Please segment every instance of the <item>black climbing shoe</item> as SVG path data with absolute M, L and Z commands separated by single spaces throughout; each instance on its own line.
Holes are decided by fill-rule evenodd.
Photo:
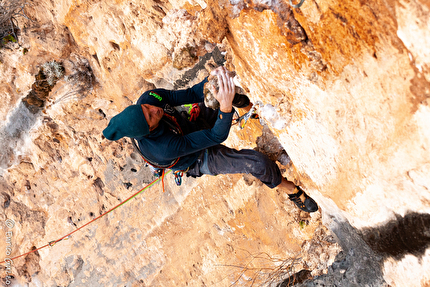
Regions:
M 236 93 L 235 95 L 232 103 L 234 107 L 239 108 L 243 108 L 247 107 L 250 103 L 250 102 L 249 98 L 245 95 L 239 94 Z
M 296 186 L 298 192 L 294 194 L 289 194 L 289 199 L 295 203 L 298 208 L 304 211 L 309 213 L 314 212 L 318 210 L 318 206 L 316 202 L 311 198 L 298 186 Z M 300 198 L 300 197 L 303 193 L 305 197 L 305 201 L 303 202 Z

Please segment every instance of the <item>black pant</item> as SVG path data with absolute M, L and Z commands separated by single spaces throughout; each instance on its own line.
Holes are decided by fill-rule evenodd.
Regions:
M 269 187 L 273 188 L 280 184 L 282 180 L 282 176 L 278 166 L 265 155 L 257 151 L 250 149 L 235 150 L 223 145 L 216 145 L 208 149 L 208 167 L 212 175 L 242 173 L 251 174 Z
M 257 151 L 249 149 L 236 150 L 222 145 L 217 145 L 204 150 L 201 155 L 194 165 L 187 171 L 187 176 L 198 177 L 204 174 L 216 175 L 221 174 L 231 174 L 242 173 L 251 174 L 270 188 L 273 188 L 280 184 L 282 180 L 282 176 L 278 166 L 265 155 Z M 207 168 L 202 168 L 205 164 Z M 209 173 L 205 172 L 208 168 Z
M 282 176 L 278 166 L 265 155 L 252 149 L 246 149 L 238 150 L 227 147 L 223 145 L 216 145 L 203 151 L 196 162 L 187 172 L 187 176 L 198 177 L 207 173 L 208 168 L 211 175 L 226 174 L 233 174 L 242 173 L 251 174 L 270 188 L 273 188 L 280 184 L 282 180 Z M 205 128 L 209 128 L 213 126 L 216 120 L 218 112 L 208 108 L 201 104 L 200 106 L 201 110 L 199 118 L 205 122 L 208 126 Z

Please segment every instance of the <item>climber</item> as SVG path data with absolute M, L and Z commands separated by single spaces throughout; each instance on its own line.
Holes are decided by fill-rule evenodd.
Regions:
M 109 124 L 103 131 L 104 137 L 110 140 L 118 140 L 124 137 L 130 137 L 133 142 L 137 142 L 138 149 L 145 160 L 153 166 L 162 169 L 167 168 L 177 171 L 183 171 L 187 176 L 198 177 L 204 174 L 210 175 L 244 173 L 250 173 L 270 188 L 276 188 L 288 194 L 290 199 L 302 210 L 308 212 L 314 212 L 318 210 L 317 204 L 298 186 L 282 177 L 279 167 L 265 155 L 251 149 L 235 150 L 220 144 L 228 137 L 234 112 L 233 106 L 240 108 L 248 106 L 250 102 L 247 96 L 235 94 L 235 86 L 225 67 L 219 67 L 210 73 L 218 78 L 219 90 L 215 96 L 220 105 L 219 110 L 213 110 L 204 106 L 203 87 L 208 78 L 188 89 L 175 91 L 160 89 L 147 91 L 141 95 L 136 104 L 131 105 L 110 120 Z M 193 104 L 192 116 L 197 121 L 191 121 L 176 109 L 172 107 L 180 106 L 185 104 Z

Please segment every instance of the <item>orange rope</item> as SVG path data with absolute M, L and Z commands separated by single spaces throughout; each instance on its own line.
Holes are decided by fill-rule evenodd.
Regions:
M 163 194 L 165 192 L 164 183 L 165 169 L 162 169 L 162 174 L 161 178 L 162 186 Z
M 109 210 L 75 230 L 64 236 L 59 239 L 52 241 L 45 245 L 41 247 L 32 250 L 28 252 L 12 258 L 6 258 L 12 261 L 16 259 L 32 253 L 42 249 L 48 246 L 53 246 L 57 243 L 81 229 L 86 226 L 104 216 L 127 202 L 148 188 L 152 187 L 152 185 L 156 183 L 161 178 L 157 178 L 146 186 L 125 200 Z M 6 263 L 5 261 L 1 261 L 0 264 Z M 164 191 L 164 182 L 163 184 L 163 193 Z M 164 177 L 164 173 L 163 171 L 163 175 Z

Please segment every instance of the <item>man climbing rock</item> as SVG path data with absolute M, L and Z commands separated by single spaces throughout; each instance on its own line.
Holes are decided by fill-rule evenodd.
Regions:
M 282 177 L 279 167 L 262 153 L 250 149 L 236 150 L 220 144 L 228 138 L 234 112 L 233 106 L 240 108 L 249 106 L 249 100 L 246 96 L 235 93 L 235 85 L 227 70 L 223 67 L 219 67 L 210 73 L 218 78 L 219 90 L 214 96 L 219 101 L 219 110 L 213 110 L 204 106 L 204 97 L 203 93 L 204 85 L 207 79 L 189 89 L 174 91 L 159 89 L 150 90 L 142 94 L 135 105 L 131 105 L 110 120 L 108 127 L 103 131 L 103 135 L 110 140 L 118 140 L 124 137 L 130 137 L 137 147 L 144 159 L 155 168 L 167 168 L 177 171 L 183 171 L 189 176 L 198 177 L 204 174 L 212 175 L 242 173 L 250 173 L 270 188 L 276 188 L 288 194 L 290 199 L 302 210 L 309 212 L 314 212 L 318 210 L 317 204 L 299 187 L 292 182 Z M 173 107 L 187 104 L 192 104 L 189 115 L 185 116 Z

